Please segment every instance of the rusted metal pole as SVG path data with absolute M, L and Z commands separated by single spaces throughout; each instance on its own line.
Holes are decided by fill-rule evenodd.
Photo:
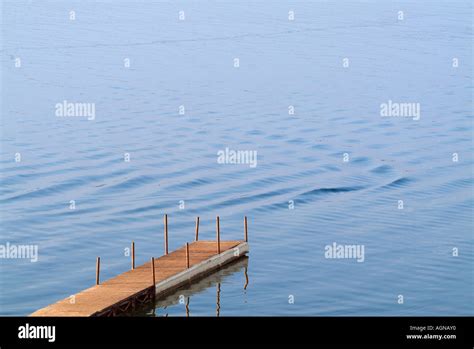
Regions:
M 154 257 L 151 257 L 151 261 L 152 277 L 153 286 L 154 288 L 156 284 L 155 267 L 155 261 Z
M 189 268 L 190 264 L 189 247 L 189 243 L 186 243 L 186 267 Z
M 96 264 L 96 285 L 99 285 L 100 283 L 100 257 L 97 257 Z
M 135 268 L 135 246 L 134 241 L 132 241 L 131 246 L 131 269 L 134 270 Z
M 244 219 L 244 226 L 245 238 L 245 242 L 248 242 L 248 231 L 247 216 L 245 216 Z
M 165 255 L 169 254 L 168 253 L 168 218 L 167 214 L 165 214 L 164 219 L 164 230 L 165 248 Z
M 216 219 L 216 230 L 217 248 L 217 253 L 220 254 L 220 223 L 219 216 L 217 216 Z
M 195 235 L 195 241 L 198 241 L 199 229 L 199 223 L 200 219 L 198 216 L 196 219 Z

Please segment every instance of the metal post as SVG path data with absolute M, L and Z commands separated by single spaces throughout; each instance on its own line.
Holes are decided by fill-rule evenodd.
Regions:
M 96 264 L 96 285 L 99 285 L 100 283 L 100 257 L 97 257 Z
M 219 216 L 217 216 L 216 219 L 216 228 L 217 248 L 217 252 L 219 255 L 221 250 L 220 247 L 220 223 Z
M 131 246 L 131 269 L 134 270 L 135 268 L 135 246 L 134 241 L 132 241 Z
M 167 214 L 165 214 L 164 219 L 164 229 L 165 247 L 165 255 L 169 254 L 168 253 L 168 219 Z
M 199 231 L 199 225 L 200 219 L 198 216 L 196 219 L 195 235 L 195 241 L 198 241 Z
M 248 229 L 247 216 L 245 216 L 244 219 L 244 226 L 245 238 L 245 242 L 248 242 Z
M 189 268 L 190 264 L 189 248 L 189 243 L 186 243 L 186 267 Z

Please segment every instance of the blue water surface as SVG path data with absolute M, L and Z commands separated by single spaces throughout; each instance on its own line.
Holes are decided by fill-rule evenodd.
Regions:
M 171 250 L 194 238 L 194 217 L 201 216 L 201 239 L 215 238 L 215 215 L 221 216 L 221 239 L 243 239 L 243 215 L 249 216 L 249 258 L 171 296 L 137 315 L 290 315 L 473 315 L 473 112 L 472 1 L 97 1 L 15 1 L 2 1 L 1 16 L 0 233 L 2 243 L 39 245 L 39 261 L 1 259 L 0 314 L 25 315 L 94 284 L 96 256 L 101 256 L 103 280 L 127 270 L 130 262 L 124 251 L 135 240 L 138 265 L 163 252 L 163 213 L 169 214 Z M 325 246 L 334 244 L 364 245 L 364 261 L 325 258 Z M 380 105 L 389 101 L 419 104 L 421 118 L 381 116 Z M 258 165 L 218 163 L 217 153 L 224 149 L 257 151 Z M 95 105 L 94 121 L 82 116 L 57 116 L 56 105 L 65 101 Z M 190 297 L 188 307 L 178 296 Z

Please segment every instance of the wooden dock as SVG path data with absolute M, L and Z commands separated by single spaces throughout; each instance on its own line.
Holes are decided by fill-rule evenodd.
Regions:
M 32 313 L 31 316 L 113 316 L 130 311 L 145 303 L 175 291 L 179 288 L 211 273 L 226 264 L 245 256 L 249 250 L 247 234 L 247 218 L 244 222 L 245 239 L 241 241 L 220 241 L 220 226 L 218 216 L 216 222 L 216 240 L 198 241 L 199 227 L 199 217 L 196 222 L 195 242 L 187 243 L 175 251 L 168 253 L 168 240 L 167 217 L 165 215 L 165 254 L 158 258 L 152 257 L 150 261 L 135 268 L 135 247 L 133 241 L 131 251 L 131 270 L 100 283 L 100 259 L 97 258 L 96 285 Z

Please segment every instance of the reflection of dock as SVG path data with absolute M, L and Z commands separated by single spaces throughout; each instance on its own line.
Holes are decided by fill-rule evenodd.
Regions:
M 141 316 L 168 316 L 168 308 L 180 304 L 184 304 L 185 308 L 185 314 L 182 315 L 190 316 L 192 306 L 191 299 L 194 296 L 213 287 L 216 289 L 216 316 L 220 316 L 220 305 L 221 285 L 227 277 L 238 272 L 243 272 L 244 276 L 242 284 L 243 289 L 246 290 L 249 282 L 247 271 L 248 267 L 248 257 L 245 256 L 228 264 L 214 273 L 193 283 L 191 283 L 180 288 L 168 295 L 159 299 L 156 299 L 154 303 L 146 303 L 143 308 L 139 309 L 134 315 Z M 156 314 L 159 309 L 160 311 L 160 315 Z
M 96 280 L 96 285 L 77 294 L 34 312 L 31 316 L 112 316 L 133 310 L 138 306 L 153 300 L 157 297 L 163 297 L 188 284 L 206 276 L 227 264 L 240 259 L 248 252 L 247 233 L 247 219 L 244 220 L 245 241 L 221 241 L 219 216 L 216 221 L 216 241 L 198 241 L 199 233 L 199 217 L 196 221 L 195 242 L 188 243 L 175 251 L 168 253 L 168 220 L 165 214 L 164 226 L 165 240 L 165 254 L 140 266 L 135 267 L 135 246 L 132 242 L 131 255 L 131 270 L 117 276 L 102 283 L 100 281 L 100 258 L 97 259 Z

